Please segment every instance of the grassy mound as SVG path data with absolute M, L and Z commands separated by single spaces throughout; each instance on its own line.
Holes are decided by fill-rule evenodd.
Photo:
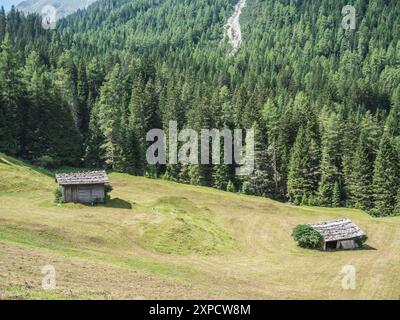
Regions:
M 206 255 L 220 253 L 233 247 L 234 241 L 227 231 L 216 223 L 214 214 L 206 208 L 200 208 L 186 198 L 180 197 L 165 197 L 158 200 L 151 205 L 152 210 L 162 213 L 162 219 L 158 222 L 148 224 L 145 228 L 143 239 L 147 246 L 159 252 L 171 254 L 189 254 L 193 253 Z
M 43 170 L 30 166 L 25 163 L 6 156 L 0 152 L 0 192 L 10 193 L 13 192 L 26 192 L 42 190 L 48 190 L 54 188 L 55 184 L 53 185 L 47 176 L 45 175 Z

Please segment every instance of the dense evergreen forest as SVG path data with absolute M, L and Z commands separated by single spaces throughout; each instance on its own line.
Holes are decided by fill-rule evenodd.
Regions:
M 107 169 L 234 191 L 292 202 L 297 205 L 345 206 L 360 208 L 380 217 L 400 213 L 400 2 L 387 0 L 353 0 L 357 13 L 357 30 L 345 31 L 342 27 L 342 10 L 348 0 L 249 0 L 241 19 L 244 39 L 242 47 L 235 56 L 229 56 L 229 46 L 224 35 L 224 25 L 233 11 L 237 0 L 101 0 L 87 9 L 60 20 L 56 30 L 44 30 L 38 15 L 25 16 L 14 9 L 6 15 L 3 9 L 0 14 L 0 151 L 27 159 L 44 166 L 72 165 Z M 147 149 L 146 134 L 152 128 L 163 128 L 167 133 L 169 120 L 177 120 L 180 128 L 254 128 L 256 133 L 256 168 L 251 176 L 235 177 L 233 165 L 148 165 L 144 157 Z

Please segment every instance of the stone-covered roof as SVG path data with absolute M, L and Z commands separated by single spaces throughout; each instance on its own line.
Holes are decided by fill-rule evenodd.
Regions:
M 320 233 L 324 239 L 325 242 L 333 241 L 337 241 L 351 239 L 360 237 L 366 234 L 362 230 L 349 219 L 339 219 L 341 220 L 329 221 L 311 225 L 312 228 Z
M 57 182 L 61 185 L 79 185 L 86 184 L 84 185 L 93 184 L 109 184 L 109 180 L 107 175 L 105 171 L 94 171 L 92 172 L 86 172 L 62 174 L 56 174 L 55 177 Z

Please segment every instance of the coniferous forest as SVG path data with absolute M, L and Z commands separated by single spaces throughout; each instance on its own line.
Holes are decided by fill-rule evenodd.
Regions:
M 0 151 L 46 167 L 72 166 L 99 168 L 205 186 L 292 202 L 297 205 L 311 205 L 360 208 L 376 216 L 400 215 L 400 2 L 387 0 L 355 0 L 353 4 L 357 11 L 357 27 L 355 31 L 342 29 L 342 9 L 348 2 L 343 0 L 249 0 L 241 18 L 243 43 L 236 55 L 229 55 L 229 45 L 224 35 L 224 25 L 233 12 L 237 0 L 100 0 L 90 7 L 59 21 L 55 30 L 44 30 L 40 15 L 25 15 L 13 9 L 8 13 L 0 11 Z M 233 165 L 148 165 L 145 157 L 147 148 L 146 133 L 155 127 L 168 131 L 169 120 L 177 120 L 180 128 L 255 128 L 255 170 L 251 176 L 236 177 Z

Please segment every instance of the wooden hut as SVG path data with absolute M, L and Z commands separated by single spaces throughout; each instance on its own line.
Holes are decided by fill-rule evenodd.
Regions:
M 106 195 L 105 189 L 108 184 L 109 186 L 109 180 L 105 171 L 96 171 L 92 172 L 75 173 L 63 174 L 56 174 L 55 177 L 60 186 L 60 190 L 65 202 L 81 203 L 85 204 L 98 203 L 104 203 Z
M 341 219 L 339 220 L 323 222 L 318 224 L 312 224 L 311 227 L 320 233 L 324 240 L 323 245 L 323 250 L 342 249 L 354 249 L 358 247 L 358 240 L 366 234 L 356 225 L 348 219 Z

